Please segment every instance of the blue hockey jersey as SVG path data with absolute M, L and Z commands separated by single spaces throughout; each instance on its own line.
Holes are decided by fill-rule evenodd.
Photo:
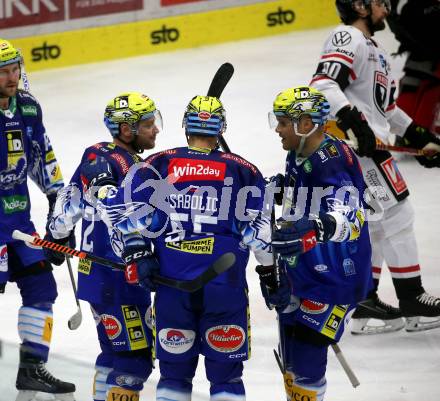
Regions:
M 318 217 L 320 212 L 330 213 L 336 218 L 338 229 L 331 241 L 320 243 L 311 250 L 297 257 L 282 259 L 293 284 L 293 293 L 298 297 L 331 304 L 350 304 L 365 299 L 367 291 L 372 287 L 371 266 L 371 248 L 364 208 L 364 193 L 365 187 L 360 166 L 356 156 L 346 144 L 327 135 L 326 138 L 317 150 L 306 159 L 298 157 L 294 151 L 289 152 L 286 161 L 285 184 L 285 195 L 283 205 L 283 218 L 294 220 L 304 217 Z
M 73 229 L 78 221 L 82 218 L 81 239 L 81 250 L 115 262 L 122 263 L 120 256 L 123 248 L 122 235 L 116 228 L 108 228 L 96 213 L 94 208 L 83 197 L 83 187 L 80 174 L 82 164 L 98 156 L 104 157 L 111 164 L 113 179 L 120 184 L 132 165 L 137 162 L 141 161 L 141 158 L 112 143 L 101 142 L 86 149 L 80 163 L 71 179 L 70 184 L 59 193 L 50 225 L 50 230 L 55 238 L 64 238 Z M 122 303 L 132 304 L 149 302 L 150 296 L 149 292 L 140 287 L 127 284 L 122 271 L 113 269 L 88 260 L 80 260 L 78 267 L 78 297 L 91 303 L 117 304 Z
M 35 229 L 30 216 L 30 202 L 27 179 L 27 175 L 36 183 L 43 193 L 48 194 L 55 193 L 64 186 L 60 168 L 56 159 L 49 139 L 46 134 L 42 119 L 41 107 L 35 98 L 28 92 L 19 89 L 15 97 L 10 98 L 10 104 L 8 110 L 0 110 L 0 199 L 1 203 L 0 212 L 0 245 L 14 241 L 11 237 L 13 230 L 17 229 L 27 233 L 34 233 Z
M 270 221 L 267 213 L 262 213 L 264 206 L 264 180 L 256 167 L 238 155 L 190 147 L 182 147 L 159 152 L 149 157 L 144 164 L 127 175 L 122 187 L 118 189 L 108 189 L 100 213 L 108 222 L 126 234 L 140 232 L 146 242 L 153 242 L 156 253 L 159 259 L 161 275 L 181 280 L 190 280 L 199 275 L 222 254 L 231 251 L 236 255 L 236 263 L 231 269 L 217 277 L 213 282 L 237 286 L 246 286 L 245 271 L 249 255 L 249 248 L 253 250 L 258 261 L 264 265 L 272 265 L 272 258 L 270 244 Z

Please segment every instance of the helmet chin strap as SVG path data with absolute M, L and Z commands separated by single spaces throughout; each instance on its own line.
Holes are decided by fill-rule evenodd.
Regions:
M 299 145 L 297 149 L 296 150 L 296 154 L 300 156 L 301 156 L 303 150 L 307 139 L 310 136 L 319 128 L 318 124 L 314 124 L 314 128 L 308 133 L 304 135 L 301 135 L 301 137 Z M 296 134 L 298 131 L 298 127 L 296 122 L 294 124 L 294 128 Z

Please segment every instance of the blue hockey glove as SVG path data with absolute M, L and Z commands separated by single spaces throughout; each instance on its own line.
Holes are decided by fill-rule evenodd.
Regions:
M 105 185 L 115 185 L 116 187 L 116 182 L 113 176 L 112 169 L 110 164 L 104 157 L 95 155 L 96 154 L 90 154 L 87 162 L 83 163 L 80 170 L 80 174 L 81 180 L 85 188 L 98 187 Z
M 47 227 L 47 231 L 44 240 L 56 243 L 60 245 L 66 246 L 72 248 L 76 248 L 76 240 L 74 230 L 72 230 L 68 236 L 64 238 L 59 239 L 55 239 L 50 232 L 50 231 Z M 63 254 L 47 248 L 43 248 L 44 255 L 49 262 L 59 267 L 65 260 L 65 255 Z
M 283 198 L 284 192 L 284 184 L 285 178 L 283 174 L 279 173 L 277 175 L 265 178 L 266 184 L 266 186 L 272 186 L 275 188 L 280 188 L 279 192 L 274 193 L 274 198 L 276 206 L 277 205 L 282 205 Z
M 259 276 L 261 292 L 265 300 L 267 307 L 271 310 L 275 307 L 278 312 L 285 309 L 290 302 L 290 297 L 291 291 L 290 284 L 286 275 L 283 271 L 279 271 L 279 284 L 277 281 L 277 274 L 275 265 L 267 266 L 258 265 L 255 270 Z
M 153 291 L 157 288 L 153 280 L 154 275 L 158 274 L 160 270 L 159 262 L 150 250 L 145 248 L 145 246 L 138 246 L 129 246 L 124 249 L 122 257 L 126 265 L 125 277 L 127 282 L 131 284 L 135 284 L 137 283 L 142 287 L 148 290 Z
M 332 216 L 321 212 L 319 219 L 311 220 L 306 217 L 294 222 L 282 221 L 280 227 L 274 230 L 272 237 L 272 245 L 274 252 L 284 256 L 296 256 L 309 251 L 315 247 L 318 243 L 322 243 L 327 241 L 332 237 L 335 232 L 336 226 L 336 222 Z

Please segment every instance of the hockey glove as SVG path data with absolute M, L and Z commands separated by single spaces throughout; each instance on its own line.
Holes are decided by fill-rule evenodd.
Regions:
M 68 236 L 64 238 L 58 239 L 53 237 L 50 231 L 47 226 L 47 231 L 44 240 L 56 243 L 60 245 L 65 246 L 72 248 L 76 248 L 76 240 L 74 230 L 72 230 Z M 59 267 L 65 260 L 65 255 L 63 254 L 47 248 L 43 248 L 44 255 L 49 262 Z
M 306 217 L 294 222 L 290 222 L 283 221 L 279 228 L 275 229 L 272 236 L 272 247 L 275 252 L 283 256 L 297 256 L 313 249 L 319 243 L 327 242 L 334 234 L 336 229 L 336 220 L 330 215 L 321 212 L 319 219 L 311 220 Z
M 357 146 L 356 153 L 360 156 L 372 157 L 376 149 L 376 138 L 367 121 L 362 113 L 358 111 L 356 107 L 351 108 L 347 106 L 338 111 L 337 116 L 337 126 L 346 133 L 349 138 L 355 135 L 357 142 Z
M 6 293 L 5 292 L 5 288 L 7 283 L 6 282 L 2 282 L 1 284 L 0 282 L 0 294 Z
M 278 205 L 282 205 L 284 192 L 284 183 L 285 179 L 283 174 L 279 173 L 277 175 L 265 178 L 266 183 L 266 187 L 280 188 L 280 191 L 274 192 L 274 196 L 275 204 Z
M 126 265 L 125 276 L 126 281 L 131 284 L 135 284 L 137 283 L 142 287 L 148 290 L 153 291 L 157 288 L 153 280 L 154 276 L 159 273 L 160 269 L 158 261 L 151 251 L 143 246 L 127 246 L 123 252 L 122 257 Z
M 405 146 L 413 147 L 418 149 L 422 149 L 429 144 L 433 145 L 440 150 L 440 140 L 437 136 L 426 129 L 413 123 L 411 123 L 407 129 L 403 137 L 403 142 Z M 420 156 L 416 157 L 417 161 L 423 166 L 427 168 L 440 167 L 440 154 L 438 150 L 436 154 L 434 151 L 432 156 Z
M 96 154 L 89 154 L 87 162 L 83 163 L 80 170 L 81 181 L 82 181 L 84 188 L 89 189 L 92 187 L 100 187 L 106 185 L 112 185 L 116 186 L 116 182 L 113 176 L 112 169 L 110 164 L 104 157 L 95 155 Z
M 290 301 L 291 288 L 286 274 L 282 271 L 280 271 L 279 278 L 279 284 L 277 281 L 277 274 L 275 265 L 267 266 L 258 265 L 255 269 L 259 277 L 261 292 L 265 300 L 267 307 L 271 310 L 275 307 L 277 311 L 282 311 L 289 305 Z

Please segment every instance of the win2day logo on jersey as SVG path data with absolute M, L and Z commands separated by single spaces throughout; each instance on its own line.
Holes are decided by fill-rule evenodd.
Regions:
M 176 158 L 171 160 L 168 169 L 168 181 L 172 183 L 178 182 L 197 181 L 223 181 L 225 176 L 226 164 L 224 163 L 209 160 L 205 160 L 182 158 Z

